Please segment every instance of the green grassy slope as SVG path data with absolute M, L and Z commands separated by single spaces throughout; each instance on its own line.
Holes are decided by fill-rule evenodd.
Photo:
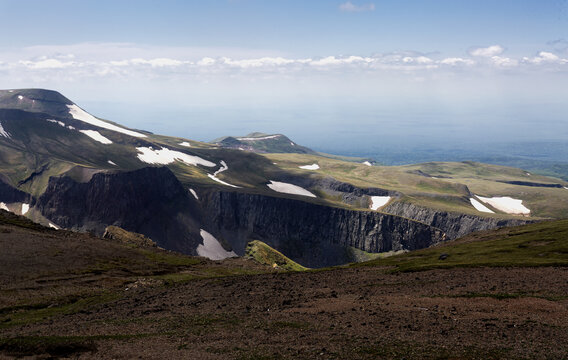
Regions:
M 568 187 L 568 183 L 563 180 L 531 174 L 521 169 L 470 162 L 442 163 L 430 163 L 401 166 L 371 166 L 310 155 L 294 154 L 263 154 L 282 169 L 292 173 L 316 176 L 330 176 L 340 181 L 346 182 L 362 188 L 375 187 L 400 192 L 403 196 L 402 200 L 435 209 L 487 216 L 507 218 L 512 216 L 497 211 L 495 215 L 481 213 L 473 208 L 469 201 L 471 194 L 488 197 L 499 196 L 508 196 L 523 200 L 523 204 L 531 210 L 531 216 L 538 218 L 568 218 L 568 190 L 564 188 L 525 186 L 506 183 L 506 181 L 517 181 L 541 184 L 556 184 Z M 299 166 L 317 163 L 321 168 L 314 171 L 300 169 Z
M 263 242 L 255 240 L 248 243 L 245 252 L 245 257 L 251 258 L 262 264 L 285 270 L 294 271 L 302 271 L 307 270 L 307 268 L 295 262 Z
M 487 266 L 492 267 L 507 267 L 568 266 L 568 220 L 557 220 L 537 223 L 518 227 L 506 228 L 490 231 L 471 234 L 460 239 L 439 246 L 390 257 L 352 265 L 353 266 L 383 266 L 394 267 L 395 271 L 419 271 L 440 268 L 471 267 Z

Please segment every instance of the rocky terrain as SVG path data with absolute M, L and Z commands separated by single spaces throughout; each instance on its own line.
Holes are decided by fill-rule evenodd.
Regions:
M 22 218 L 0 211 L 0 340 L 0 357 L 52 358 L 247 359 L 564 359 L 568 351 L 568 257 L 568 222 L 554 222 L 476 234 L 441 246 L 353 266 L 314 271 L 285 272 L 241 258 L 216 261 L 189 257 L 148 246 L 137 247 L 130 243 L 41 227 Z

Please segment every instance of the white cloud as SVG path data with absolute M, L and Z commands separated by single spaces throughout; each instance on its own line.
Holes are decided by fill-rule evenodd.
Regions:
M 557 63 L 567 63 L 566 59 L 562 59 L 558 56 L 554 54 L 549 52 L 542 51 L 538 53 L 538 56 L 532 58 L 524 57 L 523 60 L 524 61 L 528 63 L 536 64 Z
M 73 62 L 63 62 L 59 60 L 55 59 L 44 59 L 39 61 L 20 61 L 20 63 L 31 69 L 60 69 L 70 67 L 76 64 Z
M 262 57 L 264 58 L 255 59 L 233 60 L 229 58 L 223 58 L 223 62 L 228 65 L 233 66 L 244 68 L 257 68 L 265 66 L 279 66 L 291 64 L 297 61 L 293 59 L 288 59 L 281 57 L 272 58 L 270 57 Z
M 197 62 L 197 65 L 202 66 L 209 66 L 215 64 L 216 60 L 210 57 L 205 57 L 203 58 Z
M 427 64 L 429 64 L 433 62 L 433 60 L 429 58 L 424 56 L 420 56 L 414 57 L 407 56 L 402 59 L 402 61 L 405 63 Z
M 314 66 L 342 65 L 346 64 L 361 63 L 370 63 L 374 61 L 372 58 L 356 56 L 351 56 L 343 58 L 337 58 L 334 56 L 329 56 L 318 60 L 314 60 L 308 59 L 307 63 Z
M 501 67 L 514 67 L 518 66 L 519 62 L 518 60 L 505 57 L 498 56 L 494 56 L 490 58 L 494 64 Z
M 440 64 L 454 66 L 464 65 L 471 66 L 475 64 L 475 61 L 474 61 L 470 59 L 466 59 L 457 57 L 452 57 L 450 58 L 446 58 L 440 61 Z
M 504 48 L 502 46 L 498 45 L 493 45 L 488 47 L 482 48 L 477 48 L 473 49 L 470 51 L 470 55 L 480 57 L 491 57 L 499 55 L 503 53 L 504 52 Z
M 346 2 L 341 4 L 340 3 L 339 8 L 340 10 L 346 12 L 359 12 L 374 11 L 376 6 L 372 3 L 365 4 L 361 5 L 356 5 L 349 1 Z
M 372 76 L 425 83 L 431 80 L 469 76 L 476 77 L 485 71 L 505 71 L 509 74 L 516 69 L 523 71 L 530 69 L 534 72 L 559 72 L 568 73 L 568 60 L 558 52 L 540 51 L 535 57 L 506 57 L 499 54 L 505 50 L 498 45 L 472 50 L 469 56 L 450 56 L 453 54 L 422 53 L 409 51 L 368 55 L 343 55 L 331 54 L 313 58 L 288 56 L 273 53 L 227 49 L 223 52 L 213 48 L 210 55 L 201 50 L 194 52 L 192 48 L 143 48 L 128 44 L 78 44 L 66 46 L 22 48 L 19 52 L 0 51 L 0 68 L 5 86 L 18 87 L 53 87 L 71 83 L 80 84 L 96 82 L 144 82 L 150 80 L 198 84 L 225 84 L 229 82 L 253 83 L 270 80 L 309 82 L 309 78 L 314 76 L 339 79 L 362 77 L 356 81 L 366 82 Z
M 148 59 L 150 60 L 139 58 L 133 58 L 135 59 L 115 61 L 109 61 L 110 65 L 122 67 L 122 66 L 143 65 L 148 65 L 152 67 L 172 67 L 179 66 L 185 63 L 190 63 L 188 62 L 184 62 L 179 60 L 167 58 L 162 58 Z

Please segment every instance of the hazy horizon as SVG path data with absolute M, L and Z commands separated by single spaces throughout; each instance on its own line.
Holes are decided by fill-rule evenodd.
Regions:
M 0 74 L 4 89 L 37 87 L 57 90 L 93 114 L 134 128 L 206 141 L 225 135 L 240 135 L 255 131 L 286 134 L 296 141 L 322 151 L 352 154 L 374 153 L 385 149 L 403 152 L 460 148 L 488 150 L 487 145 L 564 141 L 568 138 L 568 91 L 568 6 L 566 1 L 405 1 L 261 1 L 245 0 L 136 2 L 136 7 L 126 1 L 30 1 L 25 3 L 0 0 L 0 27 L 5 35 L 0 42 Z

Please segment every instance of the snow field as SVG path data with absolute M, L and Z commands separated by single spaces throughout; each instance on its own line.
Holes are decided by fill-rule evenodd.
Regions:
M 230 257 L 234 257 L 239 256 L 233 251 L 228 251 L 224 249 L 216 238 L 205 230 L 200 229 L 200 234 L 203 240 L 203 244 L 198 245 L 196 250 L 199 256 L 207 257 L 212 260 L 220 260 L 225 259 Z
M 287 183 L 274 181 L 271 180 L 267 186 L 274 191 L 282 193 L 312 197 L 316 197 L 317 196 L 303 188 L 299 186 Z

